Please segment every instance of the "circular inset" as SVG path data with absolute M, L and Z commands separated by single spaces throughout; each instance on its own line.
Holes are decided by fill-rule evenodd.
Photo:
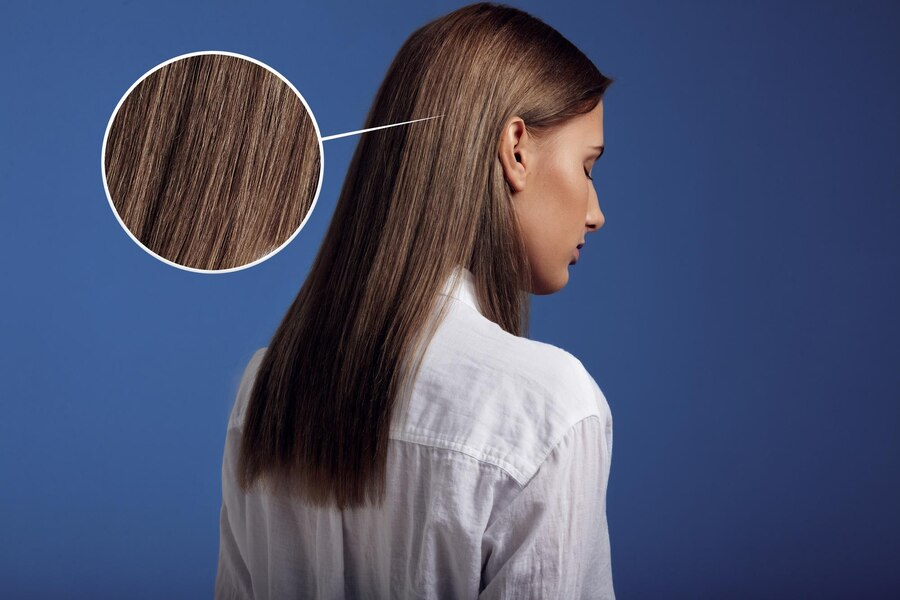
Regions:
M 324 165 L 321 137 L 315 118 L 299 91 L 276 71 L 254 59 L 229 52 L 197 52 L 170 59 L 144 74 L 123 96 L 109 120 L 101 154 L 101 167 L 108 200 L 120 223 L 136 243 L 164 262 L 194 272 L 225 272 L 250 267 L 277 253 L 299 233 L 318 200 Z

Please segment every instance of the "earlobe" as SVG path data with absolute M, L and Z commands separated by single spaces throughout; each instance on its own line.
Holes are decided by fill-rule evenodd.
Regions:
M 526 165 L 524 147 L 527 142 L 527 133 L 524 122 L 520 117 L 511 117 L 501 133 L 498 148 L 498 155 L 504 174 L 505 179 L 513 193 L 521 192 L 525 185 Z

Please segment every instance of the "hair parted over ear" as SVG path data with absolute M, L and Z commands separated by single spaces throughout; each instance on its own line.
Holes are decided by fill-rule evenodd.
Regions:
M 163 259 L 187 268 L 212 271 L 239 268 L 259 260 L 287 242 L 299 228 L 314 204 L 321 173 L 321 144 L 315 123 L 299 94 L 276 73 L 252 60 L 222 53 L 202 53 L 179 58 L 148 73 L 122 101 L 111 120 L 104 146 L 104 175 L 111 203 L 123 225 L 144 247 Z
M 329 228 L 309 273 L 263 354 L 249 393 L 237 471 L 238 483 L 247 491 L 258 483 L 288 492 L 311 503 L 343 509 L 383 503 L 391 416 L 407 402 L 427 344 L 448 309 L 440 288 L 458 265 L 471 270 L 482 314 L 512 335 L 524 335 L 528 322 L 530 269 L 501 161 L 515 162 L 515 155 L 499 156 L 497 143 L 509 120 L 518 115 L 530 137 L 594 108 L 611 82 L 582 52 L 549 25 L 519 9 L 499 4 L 480 3 L 462 7 L 419 28 L 406 40 L 389 67 L 365 121 L 365 129 L 440 115 L 444 117 L 363 133 L 358 140 Z

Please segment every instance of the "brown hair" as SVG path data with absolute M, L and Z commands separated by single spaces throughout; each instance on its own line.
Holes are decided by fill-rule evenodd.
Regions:
M 438 115 L 444 117 L 363 134 L 353 156 L 330 226 L 305 282 L 274 335 L 258 369 L 246 413 L 238 469 L 239 485 L 247 491 L 265 474 L 274 488 L 286 484 L 299 496 L 316 505 L 336 504 L 340 509 L 383 501 L 387 452 L 392 415 L 421 364 L 423 349 L 447 309 L 440 288 L 458 264 L 473 272 L 477 297 L 486 317 L 513 335 L 524 335 L 528 319 L 529 268 L 498 154 L 498 142 L 506 120 L 518 114 L 532 130 L 544 130 L 593 109 L 612 80 L 603 75 L 580 50 L 549 26 L 519 9 L 483 2 L 461 8 L 421 27 L 407 39 L 389 68 L 365 123 L 369 127 Z
M 318 192 L 321 170 L 319 132 L 304 102 L 286 81 L 253 60 L 225 54 L 197 54 L 174 60 L 158 68 L 134 85 L 112 117 L 104 148 L 104 173 L 111 201 L 123 224 L 143 246 L 164 259 L 186 267 L 205 270 L 224 270 L 246 266 L 284 245 L 301 226 Z

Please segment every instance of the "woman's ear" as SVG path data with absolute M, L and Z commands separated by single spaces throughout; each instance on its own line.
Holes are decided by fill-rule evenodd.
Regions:
M 526 169 L 529 165 L 530 151 L 530 139 L 523 120 L 518 115 L 510 118 L 501 133 L 498 148 L 498 154 L 505 178 L 513 193 L 522 191 L 525 186 Z

